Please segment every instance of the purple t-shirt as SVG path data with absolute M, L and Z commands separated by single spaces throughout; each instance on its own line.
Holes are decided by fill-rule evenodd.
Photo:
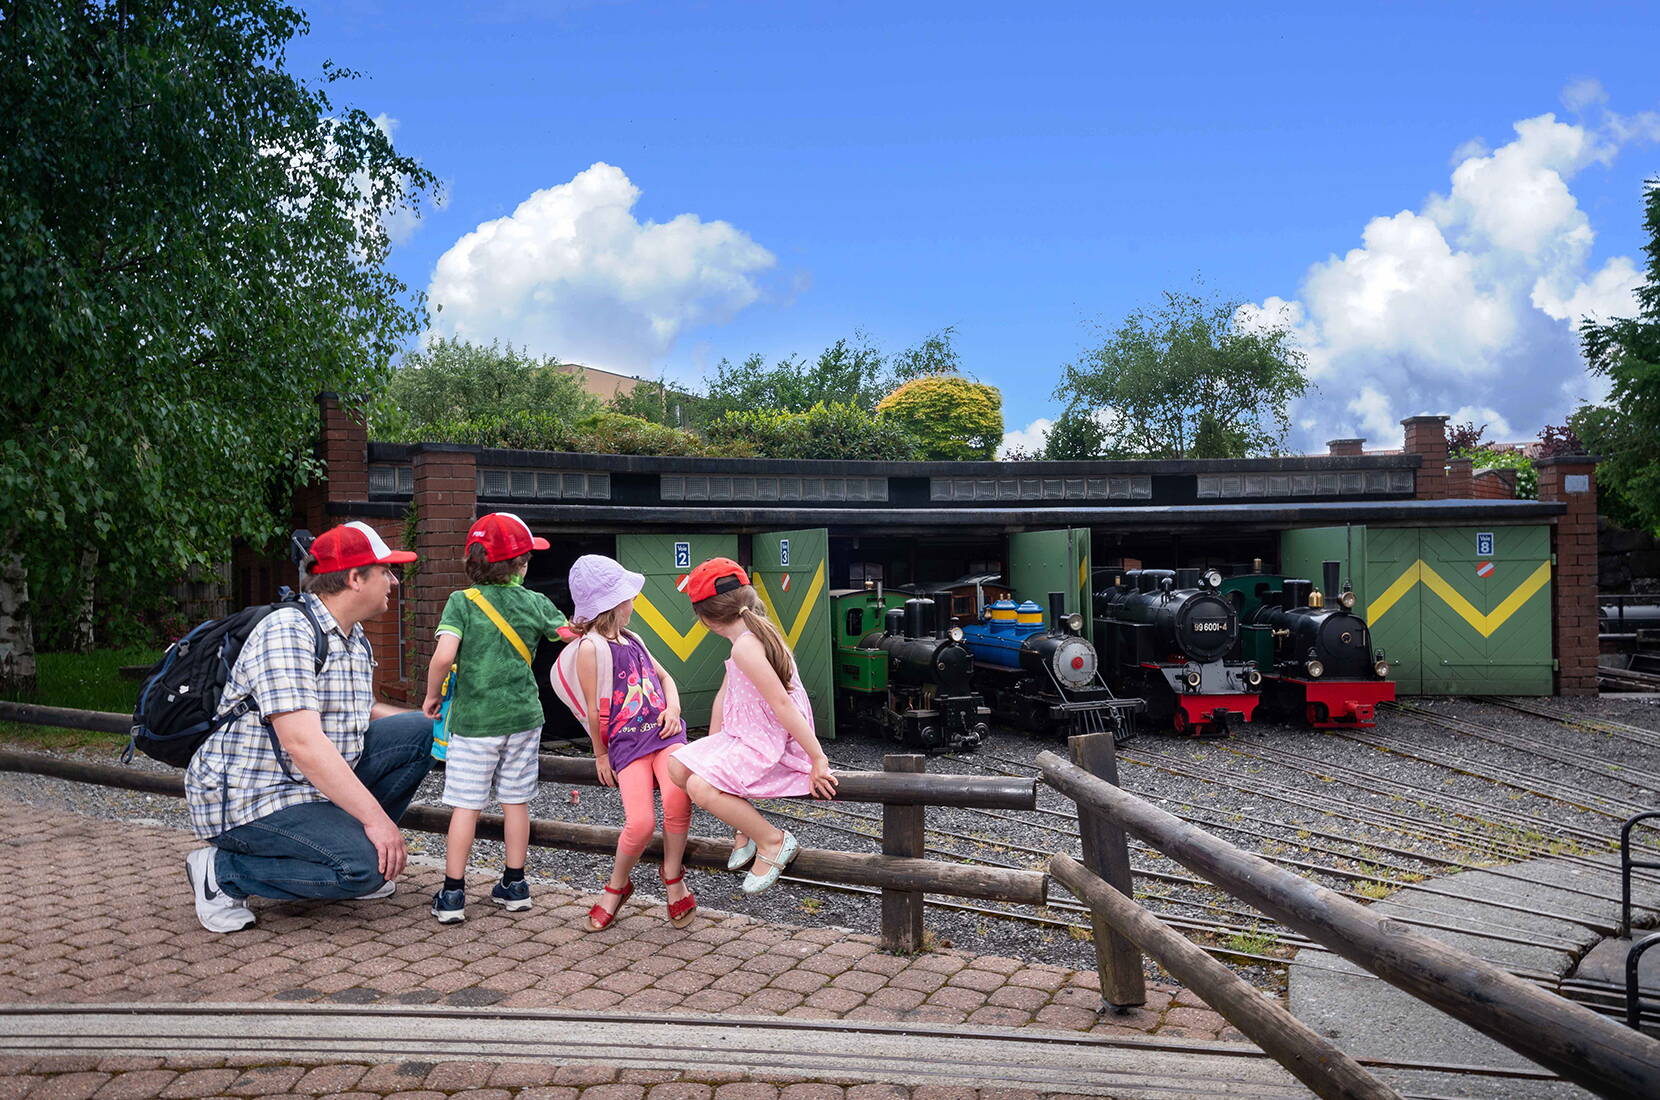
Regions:
M 636 760 L 666 747 L 687 743 L 686 726 L 682 719 L 679 732 L 667 738 L 660 737 L 660 718 L 667 701 L 649 655 L 638 641 L 626 636 L 611 643 L 612 683 L 607 751 L 611 767 L 618 773 Z

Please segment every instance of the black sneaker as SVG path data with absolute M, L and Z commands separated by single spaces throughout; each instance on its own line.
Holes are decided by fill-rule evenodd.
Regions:
M 532 906 L 528 883 L 523 878 L 510 883 L 499 881 L 492 888 L 490 900 L 510 912 L 529 910 Z
M 433 897 L 430 913 L 441 923 L 457 923 L 465 920 L 465 891 L 460 889 L 450 890 L 440 888 Z

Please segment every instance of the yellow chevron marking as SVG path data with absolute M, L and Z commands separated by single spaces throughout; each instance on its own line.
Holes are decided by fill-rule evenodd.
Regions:
M 689 631 L 683 636 L 652 603 L 643 592 L 635 598 L 634 611 L 648 628 L 670 648 L 683 664 L 689 659 L 709 632 L 702 622 L 695 619 Z
M 1455 588 L 1432 568 L 1420 559 L 1407 568 L 1368 608 L 1368 622 L 1373 625 L 1420 580 L 1483 637 L 1489 637 L 1550 581 L 1551 572 L 1549 560 L 1543 562 L 1489 614 L 1482 614 Z
M 1368 624 L 1373 625 L 1421 579 L 1422 561 L 1417 561 L 1407 568 L 1368 608 L 1367 617 Z
M 826 570 L 825 562 L 821 560 L 802 602 L 794 623 L 787 628 L 778 612 L 763 578 L 758 573 L 753 576 L 754 586 L 761 598 L 770 618 L 785 631 L 787 641 L 792 651 L 796 648 L 810 618 L 812 609 L 825 586 Z
M 1424 583 L 1447 603 L 1449 607 L 1484 637 L 1489 637 L 1550 580 L 1550 565 L 1547 561 L 1543 563 L 1498 605 L 1491 614 L 1483 615 L 1442 577 L 1426 564 L 1421 563 Z

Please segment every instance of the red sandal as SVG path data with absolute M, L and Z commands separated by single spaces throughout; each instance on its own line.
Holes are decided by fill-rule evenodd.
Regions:
M 667 903 L 668 920 L 674 928 L 683 928 L 693 920 L 697 906 L 696 898 L 688 888 L 686 896 L 678 901 L 671 901 Z M 684 878 L 684 869 L 679 876 L 672 880 L 665 878 L 661 879 L 665 886 L 681 883 Z
M 597 903 L 589 910 L 587 930 L 591 932 L 603 931 L 615 920 L 617 913 L 605 910 L 601 904 Z M 607 884 L 602 887 L 604 892 L 619 896 L 618 909 L 632 895 L 634 888 L 631 882 L 621 890 L 614 889 Z

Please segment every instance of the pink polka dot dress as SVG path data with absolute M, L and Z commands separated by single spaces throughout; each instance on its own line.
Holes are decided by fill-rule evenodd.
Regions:
M 717 789 L 747 799 L 806 795 L 811 793 L 809 757 L 774 714 L 755 685 L 731 658 L 725 662 L 726 673 L 721 730 L 677 750 L 673 757 Z M 788 689 L 790 699 L 813 728 L 813 714 L 809 697 L 793 669 Z

